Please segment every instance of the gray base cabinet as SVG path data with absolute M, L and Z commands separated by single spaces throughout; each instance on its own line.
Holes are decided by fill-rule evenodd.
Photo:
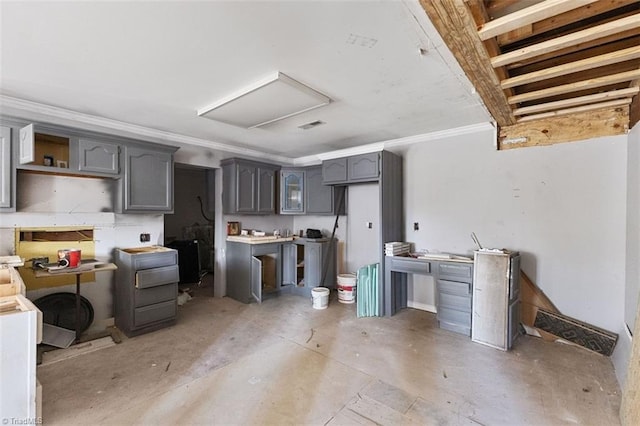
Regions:
M 519 333 L 520 314 L 519 305 L 520 285 L 519 281 L 520 271 L 520 257 L 518 252 L 510 252 L 500 253 L 476 251 L 473 258 L 475 263 L 472 314 L 472 341 L 503 350 L 509 350 Z
M 437 317 L 440 328 L 442 328 L 469 336 L 471 335 L 471 321 L 473 265 L 464 263 L 446 262 L 438 262 L 437 265 L 436 295 Z
M 176 320 L 178 285 L 179 280 L 178 251 L 162 247 L 154 251 L 142 251 L 138 249 L 132 249 L 116 250 L 116 257 L 115 261 L 118 268 L 116 272 L 115 299 L 115 325 L 128 336 L 138 335 L 174 324 Z
M 292 286 L 294 294 L 311 297 L 311 288 L 323 286 L 331 289 L 335 287 L 336 277 L 336 241 L 328 239 L 304 239 L 297 239 L 290 243 L 283 243 L 283 259 L 282 263 L 283 273 L 282 286 Z
M 282 243 L 248 244 L 240 242 L 226 241 L 226 268 L 227 296 L 243 303 L 250 303 L 254 302 L 261 303 L 264 298 L 275 295 L 280 289 L 282 280 L 281 275 L 281 259 Z

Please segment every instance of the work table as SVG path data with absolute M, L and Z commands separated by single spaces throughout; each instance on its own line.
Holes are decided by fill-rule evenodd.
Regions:
M 316 242 L 321 243 L 330 241 L 330 238 L 317 238 L 317 239 L 293 236 L 289 237 L 278 237 L 270 235 L 264 236 L 260 236 L 241 235 L 237 236 L 227 236 L 226 241 L 231 242 L 237 242 L 249 244 L 262 244 L 277 243 L 297 241 L 303 241 Z

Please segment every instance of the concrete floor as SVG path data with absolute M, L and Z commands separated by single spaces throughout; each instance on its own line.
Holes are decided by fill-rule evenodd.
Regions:
M 179 308 L 178 325 L 124 341 L 118 345 L 38 368 L 38 377 L 43 387 L 43 418 L 46 425 L 91 424 L 242 424 L 323 424 L 518 425 L 522 424 L 541 425 L 571 424 L 619 425 L 620 392 L 610 359 L 580 348 L 523 336 L 508 353 L 471 342 L 469 338 L 437 328 L 436 315 L 407 308 L 391 318 L 357 318 L 355 306 L 339 303 L 333 293 L 328 310 L 313 310 L 309 299 L 288 295 L 268 300 L 262 304 L 244 305 L 233 300 L 197 296 Z

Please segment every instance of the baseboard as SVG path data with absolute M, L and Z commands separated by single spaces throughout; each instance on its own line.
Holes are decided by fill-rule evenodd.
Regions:
M 408 307 L 429 312 L 433 313 L 437 313 L 437 309 L 434 305 L 426 304 L 413 301 L 408 301 L 407 303 L 407 307 Z

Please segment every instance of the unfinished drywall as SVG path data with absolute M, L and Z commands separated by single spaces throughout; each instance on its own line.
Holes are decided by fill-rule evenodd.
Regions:
M 347 207 L 346 270 L 350 273 L 356 273 L 359 268 L 370 264 L 379 262 L 380 248 L 380 211 L 379 204 L 380 192 L 378 183 L 363 183 L 365 184 L 349 185 L 348 190 L 349 203 Z
M 623 322 L 626 214 L 626 135 L 544 147 L 502 151 L 495 151 L 493 131 L 486 131 L 471 135 L 459 135 L 454 138 L 436 140 L 410 146 L 404 151 L 405 206 L 406 240 L 415 243 L 416 248 L 470 255 L 475 247 L 470 236 L 474 231 L 484 246 L 519 250 L 522 254 L 522 267 L 564 314 L 618 333 Z M 413 222 L 419 222 L 419 231 L 413 231 Z
M 113 249 L 144 245 L 138 239 L 140 232 L 151 233 L 151 240 L 148 244 L 163 244 L 163 215 L 125 215 L 113 213 L 112 187 L 113 181 L 109 179 L 98 179 L 36 174 L 20 174 L 18 181 L 17 213 L 1 213 L 0 218 L 0 255 L 15 254 L 14 228 L 25 227 L 85 226 L 94 228 L 95 256 L 98 260 L 112 261 Z M 113 313 L 113 272 L 96 273 L 96 282 L 83 284 L 80 293 L 90 301 L 94 309 L 94 321 L 90 331 L 103 329 L 112 323 Z M 75 293 L 75 285 L 27 291 L 27 297 L 32 300 L 54 292 L 66 292 Z

